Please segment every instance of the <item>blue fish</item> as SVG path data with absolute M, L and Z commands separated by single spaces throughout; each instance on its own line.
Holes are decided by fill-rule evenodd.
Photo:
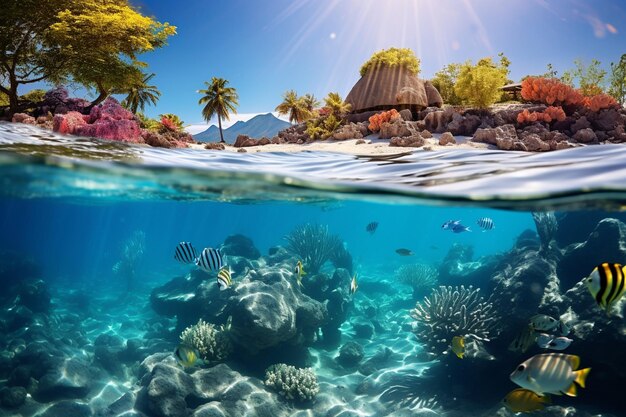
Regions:
M 454 224 L 451 229 L 453 233 L 456 233 L 471 232 L 470 228 L 463 225 L 459 223 L 455 224 Z

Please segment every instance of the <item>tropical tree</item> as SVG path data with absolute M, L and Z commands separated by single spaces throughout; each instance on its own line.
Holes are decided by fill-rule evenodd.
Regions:
M 316 108 L 319 107 L 320 103 L 313 94 L 308 93 L 301 97 L 303 101 L 304 105 L 309 112 L 313 113 Z
M 175 34 L 176 28 L 166 23 L 160 23 L 139 13 L 125 0 L 109 0 L 105 2 L 98 0 L 59 0 L 43 2 L 39 0 L 3 0 L 0 20 L 0 91 L 8 96 L 11 112 L 17 111 L 19 106 L 18 87 L 40 81 L 55 83 L 72 81 L 94 89 L 99 93 L 94 105 L 105 99 L 113 90 L 127 87 L 141 75 L 139 68 L 146 65 L 136 59 L 139 55 L 164 45 L 168 37 Z
M 481 108 L 485 108 L 497 102 L 501 97 L 500 87 L 504 86 L 507 81 L 508 67 L 502 63 L 498 64 L 494 63 L 492 59 L 490 57 L 479 60 L 475 66 L 469 61 L 461 66 L 458 78 L 454 88 L 456 95 L 469 104 Z
M 585 96 L 589 97 L 604 93 L 604 86 L 607 72 L 599 66 L 601 66 L 601 62 L 593 58 L 588 66 L 580 59 L 574 61 L 575 68 L 571 70 L 565 71 L 562 77 L 562 81 L 567 84 L 573 86 L 574 83 L 577 83 L 581 93 Z
M 283 101 L 274 109 L 281 115 L 289 115 L 289 121 L 292 123 L 301 123 L 311 118 L 312 116 L 312 112 L 308 110 L 306 101 L 300 98 L 294 90 L 289 90 L 283 94 Z
M 161 128 L 172 131 L 182 131 L 184 127 L 184 122 L 180 119 L 178 115 L 169 113 L 165 114 L 160 114 L 159 116 L 161 121 L 160 122 Z
M 155 106 L 161 94 L 157 87 L 149 84 L 150 80 L 156 75 L 153 73 L 151 74 L 143 74 L 143 77 L 141 81 L 129 86 L 126 92 L 127 94 L 126 98 L 121 103 L 124 107 L 128 108 L 131 112 L 136 113 L 140 110 L 143 111 L 147 103 Z
M 610 86 L 609 90 L 609 94 L 615 98 L 618 103 L 623 106 L 626 102 L 626 54 L 623 54 L 620 59 L 618 63 L 611 63 Z
M 238 105 L 238 95 L 235 88 L 227 86 L 229 82 L 223 78 L 213 77 L 211 83 L 205 81 L 206 89 L 197 91 L 204 96 L 199 100 L 199 104 L 204 104 L 202 111 L 203 118 L 208 122 L 216 115 L 218 119 L 218 125 L 220 133 L 220 142 L 225 143 L 222 127 L 222 119 L 229 120 L 230 113 L 236 113 L 236 108 Z
M 330 92 L 324 99 L 325 108 L 329 109 L 331 114 L 337 117 L 342 117 L 351 111 L 351 105 L 345 102 L 342 98 L 338 92 Z
M 461 99 L 457 95 L 454 88 L 459 75 L 462 64 L 454 63 L 449 64 L 439 71 L 435 73 L 433 78 L 431 81 L 442 97 L 444 103 L 452 105 L 461 105 Z

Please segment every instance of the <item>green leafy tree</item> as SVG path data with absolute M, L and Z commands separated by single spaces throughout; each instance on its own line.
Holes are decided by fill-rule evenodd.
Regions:
M 198 92 L 204 96 L 199 100 L 199 104 L 204 104 L 202 111 L 203 118 L 208 122 L 216 115 L 218 119 L 218 125 L 220 133 L 221 143 L 225 142 L 223 135 L 222 124 L 222 119 L 229 120 L 231 112 L 236 114 L 236 108 L 238 105 L 238 95 L 235 88 L 228 86 L 229 81 L 222 78 L 213 77 L 211 82 L 205 82 L 207 88 Z
M 619 103 L 623 106 L 626 102 L 626 54 L 623 54 L 620 59 L 618 63 L 611 63 L 611 73 L 609 79 L 610 82 L 609 93 Z
M 583 61 L 579 59 L 574 61 L 575 68 L 571 70 L 565 71 L 562 77 L 562 81 L 567 84 L 572 86 L 577 84 L 581 92 L 585 96 L 592 96 L 603 93 L 607 72 L 599 66 L 601 66 L 600 61 L 593 59 L 587 67 Z
M 341 118 L 351 111 L 351 105 L 348 103 L 346 103 L 338 92 L 330 92 L 324 99 L 324 104 L 325 108 L 329 109 L 330 113 L 335 116 Z
M 463 103 L 460 98 L 456 93 L 454 88 L 458 78 L 462 65 L 457 63 L 452 63 L 447 65 L 441 70 L 435 73 L 433 79 L 431 80 L 432 84 L 436 87 L 442 97 L 444 103 L 452 105 L 459 105 Z
M 27 102 L 34 103 L 39 103 L 43 101 L 46 93 L 46 90 L 42 89 L 33 89 L 20 97 L 22 101 L 23 100 Z
M 546 71 L 545 73 L 540 75 L 541 77 L 546 78 L 551 78 L 555 79 L 558 78 L 558 72 L 554 69 L 552 64 L 548 62 L 547 66 Z
M 136 112 L 135 115 L 139 122 L 141 128 L 156 132 L 161 130 L 162 126 L 160 121 L 146 116 L 141 112 Z
M 121 104 L 135 114 L 139 110 L 143 111 L 148 103 L 149 104 L 155 105 L 157 102 L 161 94 L 157 87 L 149 84 L 150 80 L 156 75 L 154 73 L 150 74 L 143 74 L 143 77 L 141 81 L 131 85 L 126 90 L 127 95 Z
M 313 94 L 308 93 L 301 97 L 303 101 L 304 105 L 309 112 L 313 114 L 315 109 L 319 107 L 320 103 Z
M 308 108 L 306 101 L 299 97 L 294 90 L 289 90 L 283 94 L 283 101 L 274 109 L 281 115 L 289 115 L 289 121 L 292 123 L 301 123 L 309 119 L 313 116 L 312 112 Z
M 508 68 L 500 64 L 496 64 L 490 57 L 479 60 L 475 66 L 469 61 L 461 66 L 455 88 L 455 93 L 465 102 L 473 106 L 480 108 L 485 108 L 497 102 L 501 97 L 501 93 L 500 88 L 506 84 L 507 80 Z
M 164 45 L 167 38 L 175 33 L 175 27 L 154 20 L 139 13 L 125 0 L 58 0 L 42 2 L 38 0 L 2 0 L 0 17 L 0 91 L 9 97 L 10 108 L 13 113 L 19 109 L 18 87 L 40 81 L 49 81 L 53 83 L 72 81 L 97 90 L 98 96 L 93 104 L 101 103 L 114 89 L 126 87 L 142 76 L 139 68 L 146 65 L 136 59 L 139 55 Z
M 371 58 L 363 64 L 360 70 L 360 75 L 363 76 L 372 68 L 382 65 L 393 67 L 399 66 L 407 69 L 412 74 L 416 76 L 420 73 L 420 60 L 417 58 L 412 50 L 408 48 L 390 48 L 388 49 L 379 51 L 373 54 Z

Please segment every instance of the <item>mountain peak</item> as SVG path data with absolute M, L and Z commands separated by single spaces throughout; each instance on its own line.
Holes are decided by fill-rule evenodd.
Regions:
M 246 135 L 258 139 L 264 137 L 270 138 L 274 136 L 280 131 L 290 126 L 289 123 L 279 119 L 271 113 L 258 114 L 245 122 L 238 121 L 228 128 L 223 130 L 224 138 L 226 142 L 233 143 L 238 135 Z M 206 130 L 200 133 L 193 135 L 196 140 L 205 142 L 220 141 L 219 130 L 214 124 Z

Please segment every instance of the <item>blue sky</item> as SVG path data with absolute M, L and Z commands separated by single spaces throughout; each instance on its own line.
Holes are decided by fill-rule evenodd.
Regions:
M 188 124 L 202 123 L 197 91 L 213 76 L 227 78 L 240 95 L 239 118 L 274 110 L 285 90 L 294 89 L 300 94 L 313 93 L 320 99 L 330 91 L 339 91 L 344 97 L 358 78 L 359 67 L 375 51 L 393 46 L 412 48 L 421 60 L 421 77 L 428 78 L 447 63 L 474 60 L 504 52 L 512 62 L 511 77 L 515 80 L 527 74 L 543 73 L 549 61 L 560 72 L 573 66 L 574 59 L 599 59 L 606 67 L 626 52 L 626 0 L 268 0 L 130 0 L 144 13 L 178 26 L 178 34 L 170 39 L 169 45 L 144 56 L 149 71 L 157 74 L 154 81 L 163 93 L 158 105 L 147 109 L 146 114 L 176 113 Z

